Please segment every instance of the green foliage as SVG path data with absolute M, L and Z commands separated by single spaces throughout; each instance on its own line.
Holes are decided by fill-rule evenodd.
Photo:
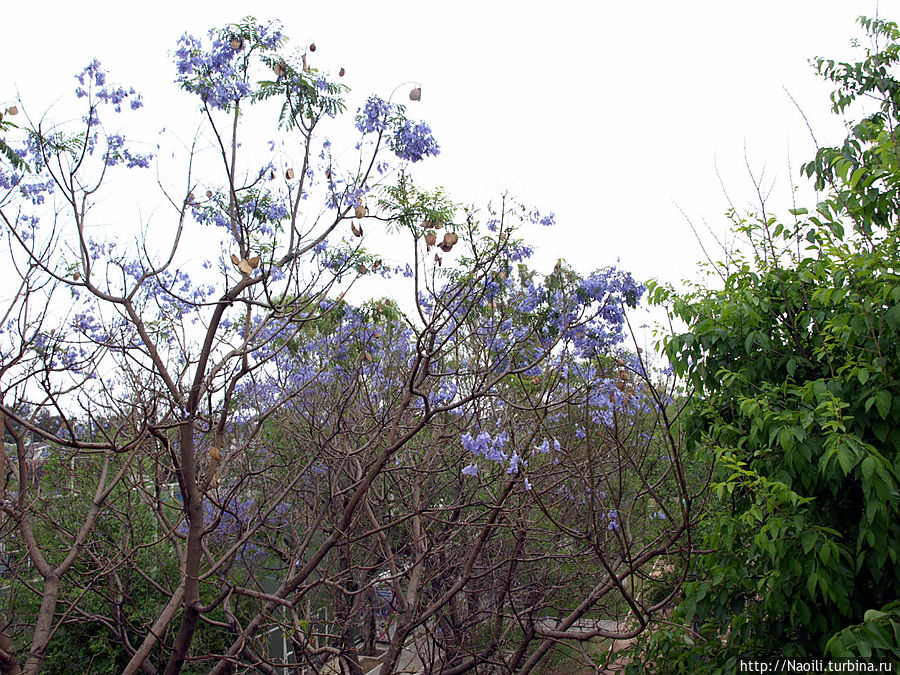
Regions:
M 667 672 L 731 672 L 735 657 L 811 657 L 859 655 L 896 659 L 900 654 L 897 609 L 900 596 L 900 300 L 900 235 L 897 228 L 900 169 L 895 123 L 900 119 L 900 83 L 893 76 L 900 36 L 894 24 L 862 19 L 869 36 L 888 43 L 853 65 L 816 60 L 818 71 L 838 86 L 832 102 L 839 113 L 860 97 L 878 96 L 880 109 L 854 126 L 841 148 L 823 148 L 803 171 L 829 194 L 812 215 L 803 209 L 794 209 L 795 223 L 785 225 L 770 217 L 733 218 L 736 230 L 746 236 L 751 248 L 727 272 L 723 288 L 696 286 L 681 294 L 659 285 L 650 289 L 654 303 L 666 305 L 690 326 L 687 332 L 667 339 L 664 348 L 676 372 L 694 387 L 696 397 L 684 421 L 691 449 L 700 457 L 714 456 L 717 468 L 712 489 L 715 500 L 703 523 L 704 549 L 675 617 L 694 628 L 690 646 L 683 643 L 684 632 L 660 632 L 647 643 L 654 660 L 667 662 Z

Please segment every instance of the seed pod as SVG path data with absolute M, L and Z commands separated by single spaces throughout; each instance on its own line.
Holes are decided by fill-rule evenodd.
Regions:
M 341 67 L 338 74 L 339 74 L 339 77 L 343 77 L 344 76 L 346 71 L 345 70 L 343 67 Z
M 372 362 L 373 358 L 371 354 L 367 351 L 363 351 L 363 358 L 368 362 Z
M 356 269 L 357 269 L 357 271 L 360 275 L 364 275 L 368 273 L 368 268 L 364 265 L 358 265 Z
M 246 259 L 241 259 L 238 264 L 238 268 L 243 275 L 249 276 L 252 272 L 253 268 L 250 264 Z
M 13 105 L 9 106 L 6 110 L 6 114 L 11 115 L 9 116 L 14 116 L 18 114 L 18 110 L 17 106 Z
M 409 96 L 410 101 L 421 101 L 421 87 L 416 87 L 410 91 Z
M 291 180 L 294 178 L 294 171 L 292 168 L 288 168 L 285 173 L 286 179 Z
M 74 281 L 78 281 L 81 279 L 81 275 L 79 271 L 75 271 L 73 275 L 73 277 Z
M 425 241 L 428 247 L 436 245 L 436 234 L 432 231 L 425 234 Z
M 210 480 L 210 487 L 214 489 L 218 488 L 219 486 L 219 482 L 216 473 L 213 473 Z
M 222 458 L 222 454 L 220 449 L 216 446 L 212 446 L 209 451 L 209 455 L 211 460 L 216 461 L 220 461 Z
M 248 261 L 249 264 L 252 269 L 256 269 L 259 267 L 260 261 L 260 256 L 257 255 L 250 258 Z
M 445 252 L 445 253 L 448 252 L 452 249 L 452 245 L 448 245 L 444 242 L 441 242 L 438 246 L 441 250 Z
M 316 43 L 311 43 L 309 49 L 310 52 L 315 52 L 317 48 L 315 44 Z
M 231 257 L 232 262 L 235 266 L 239 265 L 240 261 L 240 260 L 236 254 L 232 254 Z
M 437 263 L 439 267 L 442 266 L 442 260 L 440 256 L 436 253 L 434 259 L 436 263 Z
M 378 269 L 382 264 L 382 260 L 378 259 L 380 260 L 377 260 L 373 263 L 372 268 L 373 271 Z
M 238 36 L 233 36 L 230 41 L 230 46 L 236 51 L 240 50 L 243 46 L 243 42 L 242 38 Z
M 616 364 L 621 367 L 625 367 L 625 363 L 623 359 L 619 358 L 616 359 Z
M 362 229 L 361 225 L 359 226 L 355 223 L 351 222 L 351 230 L 353 234 L 357 237 L 362 237 L 363 233 L 363 229 Z
M 206 196 L 207 198 L 211 198 L 213 195 L 212 191 L 208 190 L 207 189 Z
M 285 72 L 286 68 L 286 64 L 282 61 L 277 63 L 273 66 L 273 70 L 276 76 L 279 77 Z
M 357 218 L 361 219 L 365 217 L 367 213 L 367 210 L 365 206 L 360 204 L 355 207 L 355 214 Z
M 443 244 L 449 247 L 451 247 L 457 243 L 459 238 L 457 234 L 452 232 L 447 232 L 449 233 L 445 233 L 443 240 Z

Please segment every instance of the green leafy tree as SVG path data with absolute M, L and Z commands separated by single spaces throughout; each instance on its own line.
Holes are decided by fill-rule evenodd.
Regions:
M 842 146 L 822 148 L 803 170 L 826 195 L 813 212 L 794 208 L 792 221 L 782 222 L 763 211 L 743 219 L 731 213 L 736 229 L 750 244 L 728 267 L 709 269 L 725 280 L 719 287 L 694 286 L 682 294 L 660 286 L 651 289 L 653 298 L 687 323 L 688 330 L 665 341 L 665 350 L 675 370 L 694 387 L 694 402 L 684 421 L 694 452 L 715 459 L 716 470 L 705 527 L 705 545 L 676 615 L 686 629 L 659 632 L 650 639 L 650 657 L 671 672 L 735 672 L 739 657 L 876 657 L 895 661 L 900 655 L 900 315 L 900 240 L 898 236 L 900 83 L 896 78 L 900 34 L 895 23 L 860 19 L 873 45 L 856 64 L 814 59 L 817 72 L 836 86 L 832 99 L 835 113 L 863 110 L 875 100 L 878 107 L 853 125 Z

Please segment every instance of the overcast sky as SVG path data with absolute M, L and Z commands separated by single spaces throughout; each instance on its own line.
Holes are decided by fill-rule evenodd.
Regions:
M 681 210 L 700 227 L 705 220 L 716 232 L 724 232 L 726 202 L 716 169 L 737 206 L 749 205 L 755 196 L 744 162 L 776 183 L 775 201 L 786 206 L 792 184 L 800 183 L 798 166 L 815 152 L 811 137 L 787 90 L 805 112 L 821 144 L 842 141 L 841 121 L 828 114 L 828 86 L 818 81 L 807 61 L 813 56 L 849 57 L 851 38 L 862 37 L 855 17 L 877 13 L 875 0 L 757 0 L 753 2 L 513 2 L 457 0 L 451 3 L 407 2 L 142 2 L 29 3 L 19 0 L 0 9 L 4 29 L 0 49 L 0 105 L 13 100 L 17 88 L 33 113 L 39 113 L 73 86 L 72 76 L 96 56 L 116 79 L 142 91 L 150 113 L 164 119 L 168 98 L 177 95 L 170 55 L 179 36 L 187 30 L 197 35 L 250 14 L 261 20 L 278 18 L 295 48 L 316 41 L 316 66 L 333 71 L 345 66 L 355 105 L 370 92 L 386 96 L 399 84 L 412 80 L 422 83 L 422 101 L 408 112 L 430 122 L 443 154 L 416 166 L 422 182 L 445 186 L 459 202 L 483 200 L 507 190 L 524 201 L 557 214 L 558 228 L 540 240 L 540 261 L 565 258 L 583 272 L 617 261 L 643 279 L 690 277 L 701 254 Z

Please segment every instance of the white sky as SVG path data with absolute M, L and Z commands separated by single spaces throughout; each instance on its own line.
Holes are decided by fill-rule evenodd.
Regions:
M 813 145 L 802 118 L 785 93 L 786 87 L 806 112 L 820 143 L 838 143 L 843 137 L 840 121 L 828 113 L 828 87 L 817 79 L 807 61 L 813 56 L 849 57 L 851 38 L 862 36 L 854 18 L 877 13 L 875 1 L 785 0 L 612 3 L 559 0 L 544 3 L 458 0 L 446 3 L 405 1 L 249 3 L 245 2 L 27 2 L 12 0 L 0 12 L 4 27 L 0 50 L 0 105 L 13 100 L 17 87 L 32 113 L 40 113 L 75 84 L 71 76 L 96 56 L 114 79 L 141 90 L 158 127 L 167 126 L 166 111 L 179 108 L 168 103 L 177 94 L 170 54 L 183 31 L 197 35 L 250 14 L 261 20 L 279 18 L 294 48 L 314 40 L 318 47 L 313 64 L 327 70 L 347 69 L 345 80 L 353 89 L 352 110 L 369 92 L 387 96 L 397 85 L 413 79 L 423 85 L 422 103 L 410 105 L 410 115 L 430 122 L 443 154 L 416 166 L 419 178 L 428 185 L 444 185 L 459 202 L 482 200 L 507 189 L 521 200 L 557 214 L 558 228 L 541 234 L 538 267 L 563 256 L 583 273 L 617 260 L 641 279 L 657 276 L 670 281 L 691 275 L 701 252 L 678 206 L 700 225 L 705 221 L 721 234 L 727 205 L 716 172 L 716 165 L 735 204 L 743 207 L 754 200 L 745 165 L 745 148 L 752 168 L 774 178 L 784 206 L 803 162 L 813 157 Z M 882 2 L 881 15 L 885 16 L 893 7 Z

